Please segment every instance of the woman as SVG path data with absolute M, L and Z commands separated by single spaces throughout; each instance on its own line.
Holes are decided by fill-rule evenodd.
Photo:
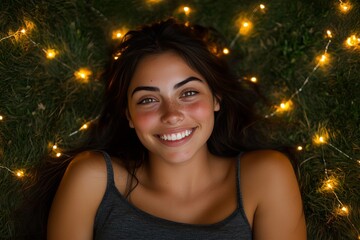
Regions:
M 47 223 L 47 239 L 213 239 L 293 239 L 306 239 L 305 223 L 300 193 L 292 166 L 288 158 L 281 153 L 273 150 L 256 150 L 264 147 L 256 137 L 260 136 L 254 125 L 255 116 L 250 106 L 254 99 L 249 92 L 231 73 L 224 61 L 213 52 L 214 46 L 206 29 L 194 26 L 188 27 L 171 19 L 127 33 L 117 52 L 119 58 L 112 65 L 107 73 L 104 107 L 98 122 L 91 131 L 88 142 L 79 150 L 73 152 L 70 161 L 61 164 L 61 171 L 57 170 L 57 177 L 61 178 L 54 197 L 47 197 L 51 202 Z M 46 181 L 48 174 L 41 178 Z

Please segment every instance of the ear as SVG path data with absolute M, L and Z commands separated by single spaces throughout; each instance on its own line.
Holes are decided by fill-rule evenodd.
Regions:
M 215 96 L 214 97 L 214 110 L 215 112 L 220 110 L 220 106 L 221 98 L 217 95 Z
M 134 128 L 133 122 L 132 122 L 130 114 L 127 108 L 126 110 L 126 115 L 127 119 L 129 122 L 129 124 L 130 128 Z

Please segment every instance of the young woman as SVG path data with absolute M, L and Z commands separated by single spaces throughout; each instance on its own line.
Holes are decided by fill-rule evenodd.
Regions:
M 106 75 L 106 87 L 103 111 L 97 123 L 91 131 L 88 142 L 80 149 L 68 154 L 72 156 L 58 168 L 41 177 L 44 181 L 55 182 L 55 191 L 46 193 L 49 204 L 42 213 L 48 225 L 41 231 L 46 232 L 48 240 L 71 239 L 75 240 L 104 239 L 233 239 L 300 240 L 307 239 L 301 197 L 292 165 L 286 155 L 274 150 L 255 150 L 264 148 L 259 139 L 261 135 L 256 131 L 255 116 L 251 106 L 254 99 L 250 92 L 230 71 L 224 61 L 213 52 L 214 46 L 205 29 L 194 26 L 189 27 L 170 19 L 127 33 L 117 52 L 119 59 L 113 63 Z

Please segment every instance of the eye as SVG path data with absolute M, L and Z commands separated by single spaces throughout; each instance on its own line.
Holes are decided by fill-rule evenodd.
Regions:
M 182 97 L 188 97 L 193 96 L 197 94 L 198 94 L 198 92 L 193 90 L 188 90 L 190 91 L 186 91 L 182 93 Z
M 145 99 L 141 99 L 137 104 L 142 105 L 149 104 L 155 102 L 157 102 L 157 100 L 153 98 L 143 98 Z

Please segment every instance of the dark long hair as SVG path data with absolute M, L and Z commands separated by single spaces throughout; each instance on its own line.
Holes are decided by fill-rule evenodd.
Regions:
M 168 51 L 173 51 L 183 58 L 191 68 L 201 74 L 206 80 L 213 94 L 220 102 L 220 111 L 215 113 L 215 122 L 213 131 L 207 143 L 210 152 L 219 156 L 234 156 L 243 151 L 269 147 L 257 139 L 263 139 L 263 134 L 258 125 L 259 120 L 254 111 L 253 107 L 258 97 L 244 82 L 240 81 L 231 71 L 225 60 L 219 56 L 219 50 L 214 43 L 213 30 L 199 26 L 190 26 L 180 23 L 173 19 L 169 19 L 148 26 L 144 26 L 139 29 L 128 32 L 114 52 L 118 59 L 111 62 L 107 67 L 103 76 L 105 88 L 102 112 L 96 122 L 91 127 L 87 136 L 79 147 L 65 153 L 64 157 L 56 158 L 47 157 L 40 167 L 36 168 L 34 183 L 27 187 L 25 191 L 24 203 L 22 220 L 31 219 L 29 221 L 20 225 L 26 228 L 16 231 L 23 234 L 25 229 L 29 232 L 18 238 L 27 239 L 46 239 L 46 227 L 49 210 L 54 196 L 64 172 L 73 157 L 81 151 L 90 150 L 102 150 L 107 152 L 111 155 L 121 159 L 122 163 L 134 178 L 133 171 L 147 159 L 147 150 L 140 142 L 134 130 L 130 128 L 126 117 L 127 105 L 127 91 L 133 75 L 140 60 L 149 55 L 162 53 Z

